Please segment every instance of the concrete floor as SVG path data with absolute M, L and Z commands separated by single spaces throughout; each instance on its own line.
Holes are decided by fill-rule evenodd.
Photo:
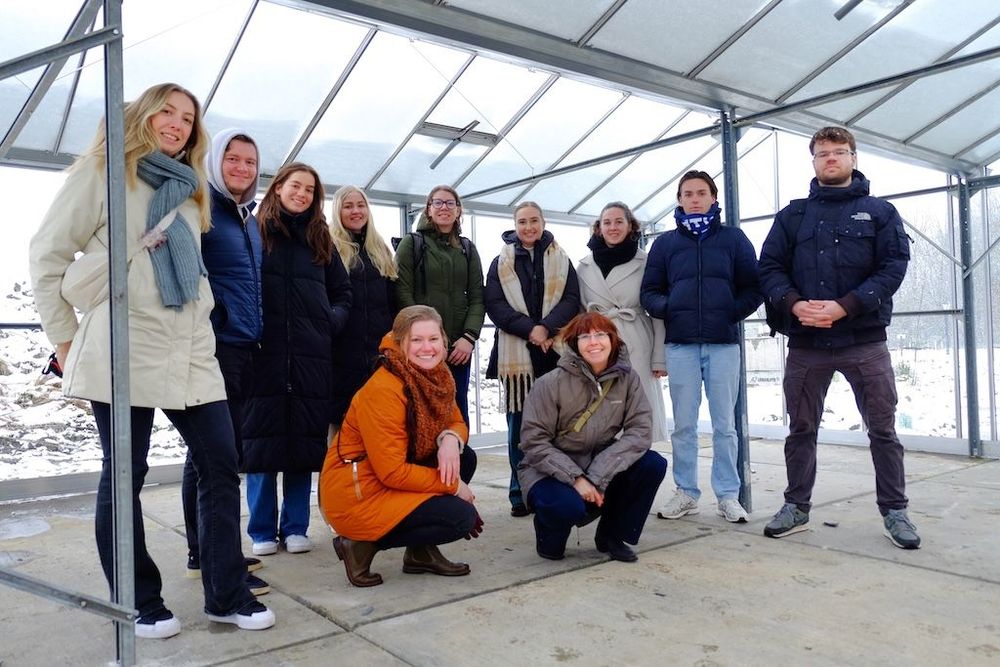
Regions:
M 177 484 L 146 488 L 143 495 L 148 544 L 163 573 L 165 602 L 183 622 L 183 633 L 166 641 L 137 640 L 137 658 L 144 665 L 581 665 L 1000 665 L 1000 462 L 914 453 L 906 455 L 912 516 L 925 543 L 919 551 L 900 551 L 884 537 L 874 501 L 874 476 L 866 449 L 823 445 L 810 530 L 778 541 L 763 537 L 760 530 L 780 504 L 785 477 L 780 442 L 752 442 L 754 512 L 748 525 L 731 525 L 715 515 L 711 491 L 705 490 L 700 513 L 673 522 L 649 518 L 635 565 L 610 562 L 593 549 L 593 524 L 573 534 L 565 561 L 543 561 L 534 553 L 531 521 L 508 516 L 506 453 L 496 448 L 480 451 L 480 467 L 473 484 L 487 529 L 479 540 L 444 546 L 446 556 L 471 563 L 472 575 L 455 579 L 401 573 L 401 550 L 379 553 L 373 566 L 386 582 L 369 590 L 350 587 L 331 547 L 329 530 L 314 510 L 312 553 L 268 556 L 260 574 L 274 590 L 262 600 L 274 609 L 279 621 L 272 630 L 253 633 L 211 623 L 204 619 L 200 581 L 184 578 L 186 552 Z M 0 564 L 79 592 L 107 596 L 93 543 L 92 495 L 0 505 Z M 104 665 L 114 659 L 114 633 L 110 621 L 0 585 L 0 665 Z M 707 487 L 711 449 L 702 449 L 701 478 Z M 674 490 L 668 475 L 656 502 L 663 503 Z

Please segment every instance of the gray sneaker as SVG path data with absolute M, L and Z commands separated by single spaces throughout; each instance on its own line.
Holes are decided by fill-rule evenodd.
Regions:
M 909 519 L 905 509 L 892 509 L 884 517 L 884 535 L 896 546 L 903 549 L 916 549 L 920 547 L 921 540 L 916 531 L 916 527 Z
M 764 529 L 764 535 L 768 537 L 777 538 L 784 537 L 795 533 L 804 531 L 808 529 L 809 514 L 798 509 L 797 505 L 790 503 L 786 503 L 782 507 L 774 516 Z
M 682 491 L 678 489 L 670 500 L 662 507 L 657 511 L 657 516 L 662 519 L 678 519 L 685 515 L 698 513 L 698 501 Z
M 725 518 L 728 522 L 735 523 L 746 523 L 748 520 L 748 515 L 737 499 L 726 499 L 718 501 L 716 514 Z

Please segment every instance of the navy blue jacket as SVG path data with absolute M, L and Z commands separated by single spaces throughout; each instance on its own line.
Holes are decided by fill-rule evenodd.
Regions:
M 514 230 L 502 233 L 502 240 L 509 245 L 514 245 L 514 267 L 529 314 L 525 315 L 516 310 L 508 303 L 498 276 L 499 255 L 494 259 L 488 271 L 484 295 L 487 314 L 498 329 L 527 340 L 533 327 L 540 324 L 548 329 L 550 336 L 556 335 L 581 309 L 578 278 L 571 261 L 562 298 L 543 319 L 542 312 L 545 279 L 543 258 L 545 251 L 553 241 L 552 233 L 546 230 L 534 246 L 534 262 L 529 251 L 522 246 Z M 554 350 L 544 353 L 536 346 L 525 342 L 531 355 L 534 375 L 536 379 L 557 366 L 559 356 Z M 487 377 L 496 378 L 498 356 L 496 338 L 487 370 Z
M 218 342 L 242 347 L 256 346 L 262 334 L 261 260 L 262 256 L 261 241 L 257 221 L 251 212 L 253 204 L 248 207 L 248 218 L 243 222 L 234 199 L 210 186 L 212 201 L 211 211 L 212 227 L 202 238 L 202 253 L 216 305 L 211 314 L 211 321 Z
M 263 255 L 262 274 L 264 325 L 261 347 L 255 356 L 253 390 L 245 405 L 243 431 L 245 472 L 304 472 L 320 470 L 326 456 L 328 429 L 332 422 L 333 386 L 334 382 L 332 354 L 334 338 L 346 325 L 352 302 L 349 278 L 336 251 L 327 265 L 316 265 L 306 239 L 304 216 L 282 216 L 290 230 L 291 238 L 275 231 L 273 249 Z
M 353 298 L 349 317 L 345 327 L 334 341 L 333 350 L 334 377 L 333 412 L 332 423 L 340 424 L 356 391 L 363 385 L 372 372 L 374 363 L 378 355 L 378 347 L 384 335 L 391 330 L 395 313 L 395 292 L 393 283 L 379 272 L 364 249 L 363 240 L 359 239 L 358 264 L 349 271 Z
M 663 319 L 666 326 L 666 342 L 681 344 L 734 344 L 740 341 L 738 323 L 754 312 L 764 300 L 759 283 L 756 256 L 752 245 L 741 229 L 721 225 L 717 215 L 706 234 L 697 237 L 681 225 L 657 238 L 649 251 L 641 288 L 641 303 L 652 317 Z
M 789 347 L 839 348 L 856 344 L 886 340 L 885 328 L 891 321 L 893 295 L 902 283 L 910 257 L 909 242 L 899 213 L 889 202 L 869 195 L 869 181 L 856 169 L 850 186 L 843 188 L 822 186 L 813 178 L 803 216 L 793 214 L 793 205 L 784 208 L 777 215 L 762 249 L 760 264 L 761 280 L 769 302 L 790 317 Z M 802 326 L 791 312 L 794 303 L 803 299 L 836 300 L 848 314 L 829 329 Z

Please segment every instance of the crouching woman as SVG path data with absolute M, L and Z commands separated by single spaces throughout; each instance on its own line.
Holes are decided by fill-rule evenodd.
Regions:
M 465 445 L 469 433 L 455 399 L 455 383 L 445 361 L 448 345 L 440 315 L 430 306 L 419 305 L 402 308 L 380 346 L 381 366 L 353 397 L 341 429 L 330 445 L 320 479 L 320 507 L 337 534 L 333 544 L 352 585 L 364 587 L 382 584 L 381 575 L 370 572 L 370 564 L 378 551 L 404 546 L 403 572 L 459 576 L 469 574 L 469 565 L 448 561 L 436 546 L 463 538 L 478 537 L 483 525 L 474 505 L 475 497 L 467 485 L 475 470 L 475 455 Z
M 560 331 L 567 348 L 555 370 L 539 379 L 525 401 L 520 446 L 525 456 L 517 471 L 528 507 L 535 512 L 536 550 L 541 557 L 556 560 L 564 558 L 566 542 L 574 525 L 582 525 L 599 515 L 595 538 L 596 549 L 616 560 L 633 563 L 638 558 L 628 544 L 637 544 L 655 495 L 668 467 L 665 459 L 651 449 L 651 411 L 638 374 L 629 365 L 625 348 L 613 323 L 600 313 L 590 312 L 577 315 Z

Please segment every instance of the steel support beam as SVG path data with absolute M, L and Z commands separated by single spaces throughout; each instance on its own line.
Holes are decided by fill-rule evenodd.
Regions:
M 31 70 L 44 65 L 56 59 L 72 55 L 96 47 L 104 46 L 121 38 L 120 27 L 107 25 L 104 29 L 97 30 L 77 39 L 70 40 L 34 51 L 25 55 L 0 63 L 0 80 L 8 78 Z
M 134 610 L 89 595 L 67 591 L 53 585 L 43 580 L 5 568 L 0 567 L 0 582 L 33 595 L 63 604 L 73 609 L 78 609 L 91 612 L 120 623 L 132 624 L 136 618 Z
M 739 332 L 740 369 L 739 380 L 739 390 L 734 408 L 738 443 L 737 468 L 741 483 L 739 497 L 739 501 L 748 512 L 753 512 L 752 485 L 750 468 L 749 429 L 747 403 L 746 360 L 744 325 L 742 321 L 738 324 Z M 739 228 L 738 159 L 737 143 L 739 139 L 738 129 L 733 125 L 733 112 L 723 110 L 720 115 L 722 133 L 721 137 L 723 164 L 725 203 L 724 224 Z
M 966 375 L 966 398 L 968 422 L 968 434 L 969 454 L 973 457 L 981 457 L 983 453 L 979 421 L 978 384 L 973 275 L 969 271 L 964 271 L 962 277 L 962 283 L 965 361 Z M 958 180 L 958 206 L 961 254 L 963 265 L 967 267 L 971 266 L 972 250 L 972 227 L 970 202 L 971 196 L 967 181 L 963 178 Z
M 143 519 L 133 515 L 132 488 L 132 462 L 129 349 L 127 269 L 128 252 L 126 235 L 123 66 L 123 46 L 121 38 L 121 0 L 104 0 L 104 19 L 107 26 L 114 29 L 119 38 L 106 44 L 104 61 L 105 91 L 107 198 L 108 202 L 111 383 L 111 453 L 114 529 L 114 581 L 112 601 L 122 607 L 135 610 L 135 582 L 133 528 L 135 522 Z M 127 665 L 135 664 L 135 628 L 133 623 L 116 620 L 115 625 L 118 664 Z
M 45 70 L 0 143 L 0 160 L 2 160 L 26 125 L 66 63 L 73 54 L 67 54 L 53 60 L 46 66 Z M 85 34 L 94 21 L 101 5 L 101 0 L 86 0 L 64 36 L 64 41 L 77 39 Z

